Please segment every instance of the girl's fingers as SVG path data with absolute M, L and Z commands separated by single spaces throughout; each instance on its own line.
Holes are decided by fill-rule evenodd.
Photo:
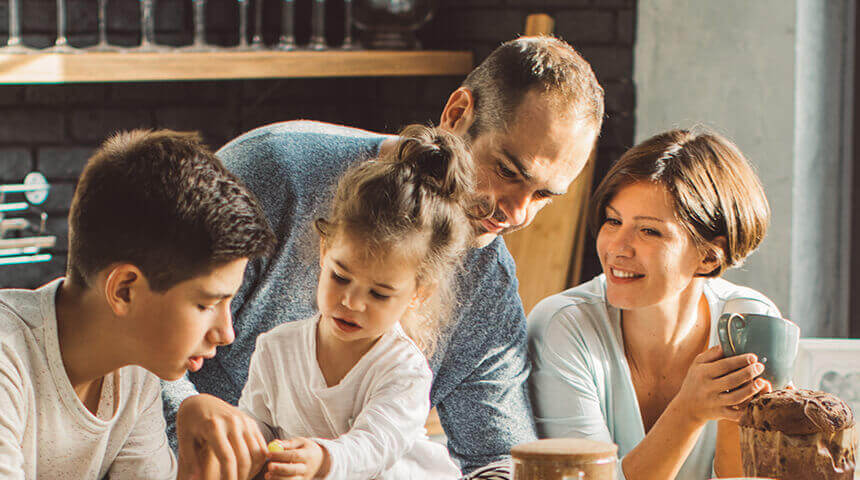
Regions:
M 302 454 L 295 450 L 286 450 L 279 452 L 268 452 L 267 457 L 270 461 L 270 466 L 272 462 L 276 462 L 280 463 L 291 464 L 300 463 L 303 459 Z
M 760 363 L 756 362 L 717 379 L 714 382 L 717 391 L 724 392 L 732 390 L 746 383 L 750 382 L 761 374 L 764 370 L 764 365 Z
M 263 477 L 267 480 L 305 480 L 305 477 L 302 475 L 290 475 L 288 476 L 278 475 L 270 473 L 266 473 Z
M 299 438 L 293 438 L 285 440 L 279 440 L 284 449 L 295 449 L 299 448 L 304 445 L 303 439 Z
M 281 476 L 301 476 L 307 473 L 307 465 L 303 463 L 292 463 L 270 462 L 268 466 L 268 473 Z

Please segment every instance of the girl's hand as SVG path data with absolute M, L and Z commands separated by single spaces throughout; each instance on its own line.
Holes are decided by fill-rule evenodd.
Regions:
M 295 438 L 287 440 L 275 440 L 283 450 L 274 452 L 271 447 L 267 456 L 269 460 L 267 471 L 264 478 L 268 480 L 309 480 L 318 476 L 323 477 L 328 473 L 329 460 L 327 451 L 321 446 L 312 440 L 305 438 Z
M 697 423 L 704 423 L 710 420 L 726 419 L 736 422 L 740 420 L 744 410 L 740 407 L 759 393 L 770 390 L 770 383 L 763 379 L 756 379 L 764 370 L 764 365 L 758 362 L 755 354 L 746 354 L 729 357 L 724 357 L 720 346 L 715 346 L 698 355 L 689 369 L 678 394 L 672 402 Z

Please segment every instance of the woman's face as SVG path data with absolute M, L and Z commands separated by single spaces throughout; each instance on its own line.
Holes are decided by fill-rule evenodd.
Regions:
M 705 255 L 700 253 L 682 225 L 675 217 L 672 205 L 672 199 L 663 186 L 647 182 L 637 182 L 621 188 L 607 204 L 604 221 L 597 235 L 597 250 L 607 281 L 607 299 L 612 306 L 627 310 L 652 306 L 675 300 L 692 284 L 696 273 L 708 273 L 717 266 L 715 261 L 705 260 Z

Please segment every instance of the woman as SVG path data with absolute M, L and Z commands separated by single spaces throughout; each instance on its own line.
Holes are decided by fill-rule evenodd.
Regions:
M 634 479 L 707 479 L 713 475 L 730 476 L 741 474 L 737 424 L 741 414 L 739 407 L 759 392 L 771 390 L 767 381 L 756 378 L 764 368 L 752 354 L 724 358 L 718 345 L 716 326 L 720 314 L 729 311 L 781 315 L 773 303 L 761 294 L 719 278 L 724 269 L 738 265 L 762 242 L 771 212 L 759 181 L 740 151 L 731 142 L 715 134 L 675 130 L 650 138 L 625 153 L 598 187 L 591 202 L 589 222 L 597 237 L 597 250 L 604 273 L 589 282 L 543 300 L 529 315 L 530 344 L 533 366 L 530 383 L 537 427 L 540 437 L 581 437 L 619 444 L 619 477 Z

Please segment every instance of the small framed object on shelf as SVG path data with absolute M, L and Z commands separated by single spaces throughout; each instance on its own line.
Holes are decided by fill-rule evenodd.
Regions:
M 808 338 L 800 340 L 798 355 L 795 368 L 794 382 L 796 387 L 825 391 L 836 395 L 849 404 L 856 414 L 860 414 L 860 339 L 841 339 Z

